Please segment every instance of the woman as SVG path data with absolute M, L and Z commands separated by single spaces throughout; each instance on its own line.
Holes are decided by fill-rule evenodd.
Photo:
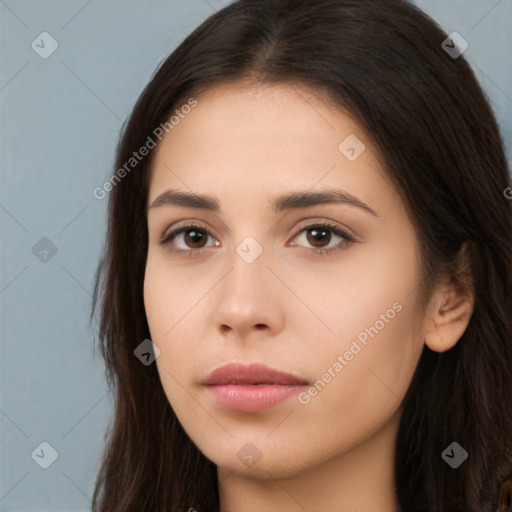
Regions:
M 502 138 L 490 107 L 469 66 L 445 33 L 417 8 L 401 0 L 240 0 L 213 15 L 191 34 L 160 67 L 140 97 L 121 136 L 114 172 L 106 190 L 110 196 L 106 251 L 98 268 L 93 313 L 101 298 L 100 339 L 110 385 L 115 389 L 116 408 L 95 490 L 94 511 L 250 511 L 271 510 L 481 512 L 503 509 L 512 468 L 511 368 L 512 204 L 506 193 L 510 183 Z

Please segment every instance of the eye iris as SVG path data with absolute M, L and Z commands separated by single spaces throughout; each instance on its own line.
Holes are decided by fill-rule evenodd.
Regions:
M 187 245 L 194 247 L 192 248 L 197 248 L 196 243 L 200 242 L 202 238 L 204 243 L 207 237 L 200 231 L 193 229 L 188 229 L 190 230 L 185 231 L 185 237 Z M 203 245 L 199 245 L 199 248 L 203 247 L 204 244 Z M 192 242 L 190 243 L 189 241 L 191 238 Z
M 310 228 L 309 230 L 308 228 L 308 233 L 307 237 L 308 239 L 308 243 L 310 243 L 314 245 L 319 242 L 325 242 L 327 245 L 330 241 L 331 237 L 330 230 L 323 228 Z M 312 235 L 312 239 L 310 238 L 309 233 L 313 234 Z M 322 238 L 327 238 L 327 240 L 322 240 Z M 325 237 L 326 232 L 327 233 L 327 237 Z

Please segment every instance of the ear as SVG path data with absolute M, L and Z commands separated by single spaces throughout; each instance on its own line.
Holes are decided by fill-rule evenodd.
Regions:
M 424 337 L 425 343 L 432 351 L 439 352 L 443 352 L 452 348 L 462 336 L 468 326 L 473 310 L 473 297 L 464 295 L 456 290 L 455 285 L 450 283 L 445 283 L 439 286 L 432 298 L 430 311 L 425 319 L 426 325 L 426 329 Z
M 445 278 L 437 287 L 432 295 L 428 310 L 425 316 L 425 332 L 424 337 L 425 343 L 432 351 L 443 352 L 452 348 L 463 335 L 470 321 L 474 308 L 474 293 L 471 286 L 467 286 L 467 274 L 468 266 L 463 270 L 467 273 L 464 278 L 466 282 L 465 293 L 462 291 L 463 287 L 457 284 L 456 278 Z

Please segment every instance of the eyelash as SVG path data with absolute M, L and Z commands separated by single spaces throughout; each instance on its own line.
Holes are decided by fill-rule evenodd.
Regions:
M 345 241 L 334 248 L 326 249 L 310 249 L 315 254 L 321 256 L 328 256 L 345 249 L 346 246 L 356 242 L 354 238 L 334 224 L 319 222 L 304 226 L 294 238 L 303 232 L 313 228 L 326 228 L 337 236 L 342 237 Z M 205 248 L 184 250 L 180 249 L 175 249 L 171 247 L 171 241 L 177 236 L 189 230 L 194 229 L 204 231 L 208 235 L 214 237 L 204 225 L 191 223 L 183 225 L 171 231 L 163 236 L 160 241 L 161 244 L 167 246 L 167 249 L 176 254 L 186 257 L 191 257 L 198 256 Z

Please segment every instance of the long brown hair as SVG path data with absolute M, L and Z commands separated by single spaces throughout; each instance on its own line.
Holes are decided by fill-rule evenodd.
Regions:
M 212 86 L 231 81 L 305 86 L 328 99 L 333 106 L 353 115 L 373 138 L 390 179 L 409 210 L 418 233 L 422 259 L 422 282 L 425 299 L 440 276 L 450 275 L 464 290 L 471 286 L 475 296 L 474 311 L 468 327 L 454 349 L 438 354 L 425 346 L 403 404 L 395 457 L 396 493 L 402 512 L 490 512 L 496 509 L 498 485 L 512 473 L 512 416 L 509 409 L 512 392 L 512 202 L 504 193 L 510 183 L 503 141 L 491 108 L 464 56 L 454 58 L 441 45 L 448 35 L 422 11 L 403 0 L 238 0 L 207 19 L 161 64 L 140 97 L 121 135 L 109 198 L 108 223 L 104 253 L 98 266 L 91 318 L 99 307 L 101 313 L 99 336 L 108 382 L 115 395 L 115 413 L 106 435 L 105 448 L 93 498 L 94 512 L 219 511 L 216 466 L 199 451 L 180 425 L 163 391 L 155 364 L 144 366 L 134 355 L 135 347 L 150 337 L 143 300 L 143 285 L 148 243 L 146 204 L 153 151 L 130 168 L 125 165 L 186 98 L 197 97 Z M 468 459 L 455 471 L 441 457 L 442 451 L 455 441 L 469 453 Z

